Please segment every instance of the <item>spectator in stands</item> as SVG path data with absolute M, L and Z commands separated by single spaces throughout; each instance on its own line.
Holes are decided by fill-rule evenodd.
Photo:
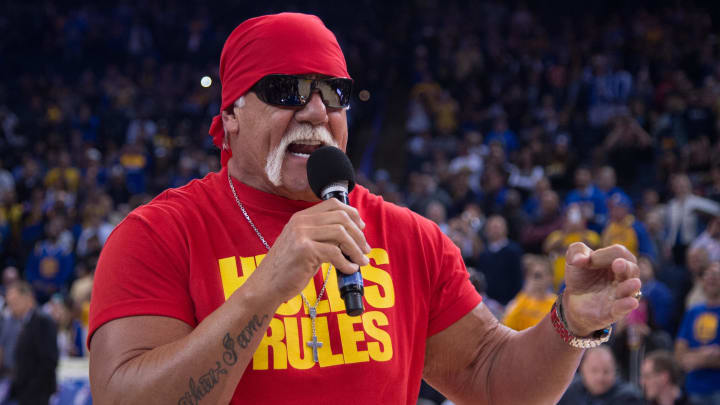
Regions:
M 57 342 L 60 358 L 73 357 L 82 357 L 85 353 L 85 341 L 87 337 L 84 332 L 83 324 L 75 317 L 74 308 L 74 303 L 69 299 L 64 299 L 62 295 L 56 294 L 43 307 L 44 312 L 50 315 L 57 328 Z
M 608 199 L 608 203 L 610 210 L 610 215 L 609 220 L 602 233 L 602 246 L 608 246 L 615 244 L 620 244 L 626 247 L 636 256 L 641 255 L 647 256 L 652 260 L 656 260 L 657 254 L 650 238 L 644 225 L 631 214 L 632 210 L 632 203 L 629 197 L 621 192 L 617 192 Z
M 515 330 L 521 330 L 526 329 L 540 322 L 550 311 L 557 297 L 552 291 L 553 272 L 549 259 L 543 256 L 527 254 L 522 258 L 524 282 L 522 290 L 508 303 L 502 323 Z
M 0 294 L 3 299 L 3 307 L 4 305 L 4 299 L 6 292 L 8 286 L 16 281 L 20 280 L 20 273 L 17 267 L 13 266 L 6 266 L 2 271 L 1 279 L 2 283 L 0 287 Z
M 469 204 L 460 216 L 453 218 L 448 222 L 449 228 L 448 235 L 450 238 L 460 250 L 464 260 L 467 266 L 474 266 L 480 254 L 484 249 L 482 240 L 480 236 L 485 219 L 477 204 Z
M 654 265 L 651 259 L 646 256 L 639 256 L 638 263 L 640 270 L 640 277 L 643 284 L 641 289 L 644 299 L 648 304 L 650 315 L 650 325 L 654 328 L 658 328 L 670 334 L 674 333 L 675 327 L 674 323 L 675 317 L 674 311 L 676 307 L 675 304 L 675 298 L 666 284 L 656 279 L 655 274 Z
M 597 170 L 595 182 L 599 190 L 603 192 L 608 199 L 612 195 L 618 192 L 623 192 L 623 190 L 617 186 L 617 181 L 615 169 L 611 166 L 604 166 Z
M 702 277 L 707 267 L 712 263 L 706 250 L 701 247 L 689 249 L 686 258 L 686 267 L 689 278 L 689 283 L 686 283 L 683 290 L 684 304 L 684 309 L 689 309 L 706 301 L 706 297 Z
M 79 318 L 84 328 L 87 328 L 88 322 L 88 315 L 91 296 L 94 272 L 97 262 L 98 256 L 93 256 L 87 258 L 76 265 L 75 272 L 76 278 L 72 283 L 69 292 L 69 299 L 73 304 L 72 312 L 75 317 Z
M 685 387 L 689 395 L 703 405 L 714 405 L 720 403 L 720 347 L 720 262 L 713 262 L 702 274 L 702 283 L 707 300 L 703 303 L 688 309 L 683 318 L 675 345 L 675 353 L 680 365 L 687 373 Z
M 494 142 L 499 142 L 503 147 L 503 149 L 509 153 L 513 152 L 519 148 L 519 144 L 516 133 L 509 128 L 507 118 L 503 113 L 495 119 L 491 130 L 485 139 L 485 143 L 489 145 Z
M 26 267 L 26 280 L 31 283 L 39 301 L 44 304 L 52 294 L 65 290 L 72 274 L 74 266 L 74 258 L 72 252 L 72 237 L 65 228 L 63 217 L 58 216 L 50 220 L 46 227 L 47 238 L 38 243 L 33 253 L 28 259 Z
M 533 152 L 528 146 L 519 151 L 519 161 L 517 165 L 510 165 L 510 175 L 508 181 L 508 185 L 521 190 L 526 193 L 531 192 L 535 187 L 538 181 L 545 177 L 543 167 L 535 163 L 535 157 Z
M 476 290 L 483 298 L 483 304 L 486 305 L 493 315 L 498 319 L 502 319 L 503 315 L 505 311 L 505 307 L 498 302 L 487 295 L 487 283 L 484 274 L 472 267 L 468 267 L 467 269 L 470 276 L 470 280 Z
M 621 380 L 616 375 L 617 366 L 611 350 L 605 345 L 587 350 L 580 366 L 580 378 L 576 378 L 570 385 L 565 394 L 558 403 L 558 405 L 639 405 L 643 404 L 641 393 L 632 385 Z
M 648 354 L 643 361 L 641 372 L 641 383 L 644 393 L 644 397 L 646 401 L 646 405 L 699 405 L 696 401 L 691 400 L 684 391 L 682 387 L 684 374 L 674 358 L 671 352 L 664 350 L 658 350 Z
M 690 246 L 690 249 L 699 248 L 703 248 L 708 253 L 709 261 L 720 261 L 720 216 L 715 216 L 709 223 L 706 229 L 694 240 Z
M 493 165 L 494 166 L 487 166 L 483 173 L 482 190 L 482 194 L 480 198 L 481 209 L 487 214 L 500 214 L 505 206 L 508 189 L 506 182 L 507 176 L 502 167 Z M 498 150 L 500 149 L 497 144 L 493 144 L 490 149 Z
M 574 181 L 573 177 L 578 165 L 578 159 L 570 145 L 570 139 L 565 133 L 557 136 L 551 146 L 551 153 L 545 168 L 545 173 L 552 185 L 553 189 L 562 190 L 567 190 L 573 187 Z
M 508 237 L 512 240 L 521 241 L 521 236 L 528 228 L 529 221 L 527 216 L 522 207 L 522 196 L 518 190 L 511 188 L 507 190 L 505 197 L 505 202 L 499 214 L 505 218 L 508 228 Z
M 478 270 L 484 274 L 487 281 L 487 292 L 490 297 L 505 305 L 522 289 L 522 269 L 521 258 L 523 253 L 521 247 L 515 242 L 508 239 L 506 220 L 501 216 L 495 215 L 488 218 L 485 224 L 484 233 L 486 240 L 485 250 L 478 259 Z
M 58 362 L 57 329 L 52 319 L 38 309 L 31 287 L 26 282 L 18 281 L 8 287 L 7 296 L 7 303 L 13 317 L 20 320 L 22 324 L 13 353 L 3 353 L 14 357 L 14 368 L 10 393 L 10 398 L 16 400 L 19 405 L 33 405 L 48 404 L 50 397 L 56 390 L 56 377 L 55 372 Z
M 592 176 L 589 167 L 578 167 L 575 172 L 575 188 L 567 196 L 564 204 L 569 205 L 575 203 L 579 204 L 584 218 L 587 222 L 589 228 L 599 232 L 605 224 L 607 217 L 606 197 L 602 191 L 592 183 Z
M 545 240 L 543 244 L 543 252 L 548 255 L 552 262 L 553 270 L 553 283 L 555 290 L 559 289 L 564 280 L 564 270 L 566 262 L 564 251 L 573 243 L 578 242 L 582 242 L 590 247 L 597 248 L 600 246 L 600 236 L 594 231 L 587 228 L 586 221 L 582 215 L 580 205 L 575 203 L 568 206 L 565 211 L 562 228 L 552 232 Z
M 102 205 L 98 203 L 88 203 L 83 211 L 83 217 L 82 230 L 77 240 L 76 251 L 78 258 L 83 258 L 92 254 L 98 254 L 100 249 L 112 231 L 113 227 L 104 216 Z
M 667 235 L 665 243 L 665 254 L 672 252 L 672 256 L 676 264 L 685 263 L 685 250 L 699 234 L 700 218 L 698 214 L 703 213 L 715 216 L 720 215 L 720 204 L 711 200 L 693 194 L 692 185 L 687 175 L 683 174 L 676 174 L 671 178 L 674 197 L 668 202 L 667 211 Z
M 80 171 L 72 165 L 70 152 L 66 150 L 63 150 L 59 152 L 57 160 L 58 160 L 57 166 L 50 169 L 45 176 L 44 181 L 45 186 L 48 187 L 56 186 L 60 189 L 75 193 L 78 189 L 80 180 Z
M 537 216 L 533 218 L 527 226 L 521 231 L 521 240 L 523 248 L 529 252 L 538 253 L 542 252 L 542 248 L 545 241 L 550 234 L 560 229 L 563 224 L 563 217 L 560 205 L 560 201 L 556 192 L 552 190 L 548 190 L 543 192 L 540 198 L 540 203 Z
M 622 374 L 634 382 L 640 377 L 637 370 L 641 367 L 639 353 L 657 350 L 672 350 L 676 324 L 674 298 L 668 287 L 654 278 L 653 264 L 649 258 L 642 256 L 637 259 L 641 272 L 642 288 L 643 296 L 638 307 L 615 325 L 614 337 L 610 343 Z
M 635 119 L 625 114 L 621 114 L 614 118 L 612 129 L 605 139 L 600 151 L 607 156 L 607 160 L 617 173 L 621 173 L 620 186 L 633 195 L 644 187 L 651 184 L 654 179 L 652 169 L 655 157 L 652 138 L 638 123 Z
M 478 201 L 479 195 L 470 187 L 470 180 L 472 173 L 468 167 L 462 167 L 456 170 L 451 169 L 451 177 L 449 180 L 449 193 L 452 199 L 452 204 L 447 211 L 450 216 L 456 216 L 463 212 L 467 204 L 475 203 Z
M 524 209 L 528 215 L 530 220 L 536 220 L 540 214 L 540 208 L 542 195 L 547 191 L 552 190 L 550 182 L 547 177 L 544 177 L 539 180 L 536 183 L 532 193 L 525 198 Z
M 14 369 L 14 362 L 15 360 L 13 355 L 17 341 L 22 325 L 21 319 L 15 317 L 10 310 L 6 297 L 8 288 L 12 285 L 19 281 L 17 268 L 10 266 L 3 269 L 3 283 L 2 287 L 3 295 L 3 309 L 0 318 L 0 378 L 3 382 L 0 385 L 5 385 L 5 381 L 9 383 L 11 374 Z M 0 393 L 0 404 L 3 398 Z
M 431 201 L 427 206 L 425 210 L 424 216 L 432 221 L 436 223 L 443 233 L 448 234 L 449 230 L 449 226 L 447 222 L 447 218 L 446 209 L 444 205 L 438 201 Z
M 711 199 L 719 203 L 720 203 L 720 163 L 716 162 L 710 171 L 711 183 L 708 187 L 706 191 L 706 195 Z
M 439 187 L 436 179 L 429 174 L 423 173 L 413 173 L 410 177 L 410 181 L 408 193 L 406 200 L 409 208 L 416 212 L 425 212 L 428 204 L 433 201 L 440 201 L 446 208 L 452 204 L 452 200 L 446 191 Z

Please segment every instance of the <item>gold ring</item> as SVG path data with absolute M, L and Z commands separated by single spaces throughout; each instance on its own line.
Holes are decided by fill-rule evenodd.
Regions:
M 633 296 L 633 298 L 638 299 L 636 300 L 640 300 L 641 299 L 643 295 L 641 291 L 638 290 Z

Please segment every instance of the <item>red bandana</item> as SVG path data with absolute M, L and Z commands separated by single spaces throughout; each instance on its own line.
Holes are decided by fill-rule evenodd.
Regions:
M 220 58 L 220 78 L 222 85 L 222 111 L 228 108 L 260 79 L 269 74 L 317 74 L 349 78 L 343 53 L 334 35 L 317 16 L 297 13 L 282 13 L 253 18 L 241 23 L 230 35 L 226 41 Z M 215 145 L 221 148 L 224 135 L 221 113 L 213 118 L 209 133 Z M 226 165 L 232 153 L 228 150 L 222 150 L 222 165 Z

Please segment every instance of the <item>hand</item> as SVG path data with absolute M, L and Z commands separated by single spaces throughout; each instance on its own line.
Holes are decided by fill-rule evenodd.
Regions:
M 281 303 L 298 295 L 324 262 L 328 262 L 345 274 L 351 274 L 359 270 L 359 266 L 367 265 L 369 261 L 365 255 L 371 251 L 362 232 L 365 226 L 356 209 L 335 199 L 330 199 L 293 215 L 285 226 L 268 253 L 254 273 L 265 278 L 264 285 L 270 286 Z M 351 261 L 347 260 L 343 255 L 347 255 Z
M 571 332 L 577 336 L 585 337 L 622 319 L 640 304 L 633 296 L 641 286 L 636 258 L 622 245 L 614 245 L 594 251 L 582 243 L 577 242 L 569 246 L 566 255 L 566 289 L 563 295 L 564 314 Z

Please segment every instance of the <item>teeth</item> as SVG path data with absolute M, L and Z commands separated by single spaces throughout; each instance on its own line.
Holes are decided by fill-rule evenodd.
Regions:
M 309 154 L 299 153 L 294 152 L 290 152 L 290 154 L 298 157 L 305 158 L 309 158 L 310 156 Z

